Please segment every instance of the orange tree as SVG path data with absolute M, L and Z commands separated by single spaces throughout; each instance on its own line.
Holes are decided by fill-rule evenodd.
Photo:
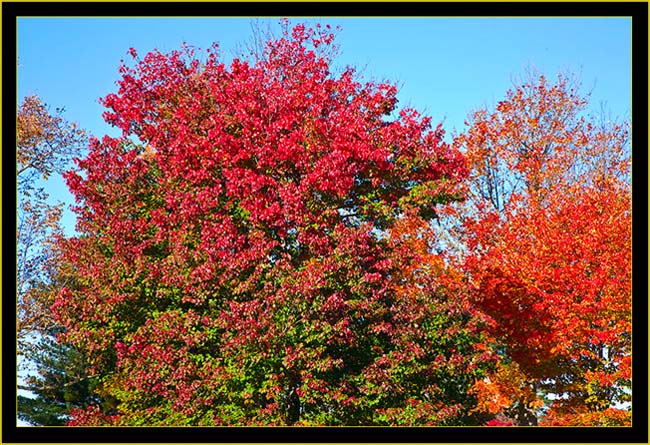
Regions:
M 17 111 L 16 118 L 16 178 L 18 205 L 16 240 L 17 248 L 16 288 L 17 294 L 17 332 L 18 354 L 27 355 L 34 349 L 34 337 L 47 334 L 54 325 L 49 308 L 53 301 L 51 280 L 54 258 L 49 247 L 52 235 L 58 232 L 62 205 L 52 205 L 42 181 L 48 179 L 52 174 L 61 173 L 68 169 L 73 157 L 79 153 L 85 141 L 84 132 L 62 118 L 62 109 L 52 114 L 38 96 L 29 96 L 24 98 Z
M 456 144 L 465 147 L 472 170 L 470 185 L 473 205 L 465 208 L 463 229 L 468 252 L 464 257 L 464 265 L 469 275 L 476 305 L 494 319 L 492 332 L 504 356 L 513 361 L 520 378 L 510 380 L 520 382 L 518 391 L 493 387 L 500 377 L 494 376 L 491 389 L 483 381 L 478 389 L 484 396 L 520 392 L 523 386 L 529 388 L 518 398 L 502 397 L 501 408 L 519 423 L 537 423 L 535 413 L 541 403 L 534 394 L 552 394 L 543 422 L 551 424 L 630 424 L 630 411 L 619 407 L 629 401 L 631 381 L 631 188 L 629 175 L 631 158 L 627 144 L 628 128 L 624 125 L 590 120 L 580 116 L 588 103 L 571 80 L 561 75 L 553 85 L 542 76 L 512 89 L 494 111 L 480 110 L 473 114 L 468 131 L 457 138 Z
M 78 163 L 81 171 L 67 174 L 68 183 L 78 202 L 79 236 L 60 242 L 66 262 L 78 274 L 74 285 L 61 292 L 52 310 L 67 330 L 62 337 L 87 353 L 94 374 L 102 381 L 97 391 L 107 404 L 76 412 L 71 425 L 278 425 L 463 424 L 479 422 L 471 408 L 477 399 L 467 391 L 482 374 L 485 352 L 473 346 L 480 341 L 479 320 L 466 306 L 429 302 L 411 266 L 418 256 L 406 255 L 397 225 L 404 214 L 429 220 L 438 204 L 459 198 L 449 190 L 468 174 L 464 156 L 442 140 L 442 131 L 410 108 L 396 113 L 396 88 L 389 84 L 360 83 L 350 67 L 337 76 L 331 73 L 329 56 L 334 36 L 327 27 L 297 25 L 266 45 L 253 63 L 236 59 L 226 67 L 214 46 L 203 61 L 189 48 L 169 54 L 149 53 L 132 68 L 122 65 L 118 92 L 105 97 L 106 120 L 122 129 L 125 137 L 91 141 L 89 155 Z M 437 298 L 444 299 L 444 288 L 434 288 Z M 129 142 L 133 135 L 143 144 Z

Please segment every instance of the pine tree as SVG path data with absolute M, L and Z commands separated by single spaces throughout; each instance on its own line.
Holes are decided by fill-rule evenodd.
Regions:
M 49 336 L 43 337 L 38 343 L 34 353 L 30 357 L 32 365 L 36 368 L 38 374 L 27 377 L 25 386 L 20 384 L 19 388 L 30 392 L 37 397 L 18 396 L 18 418 L 35 426 L 63 426 L 69 419 L 68 414 L 71 408 L 85 408 L 92 403 L 96 404 L 102 402 L 93 392 L 95 383 L 86 373 L 87 363 L 85 355 L 80 351 L 69 344 L 59 344 L 56 339 L 56 331 Z

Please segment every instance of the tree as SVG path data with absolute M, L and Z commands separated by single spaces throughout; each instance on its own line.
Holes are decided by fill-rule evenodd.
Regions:
M 70 411 L 77 409 L 85 409 L 91 405 L 97 405 L 103 402 L 94 392 L 94 382 L 85 371 L 87 367 L 83 352 L 71 345 L 58 343 L 55 335 L 41 337 L 31 357 L 31 362 L 39 374 L 26 377 L 26 384 L 18 386 L 29 391 L 36 397 L 18 396 L 18 418 L 32 425 L 37 426 L 64 426 L 70 419 Z
M 408 212 L 395 223 L 391 231 L 390 248 L 394 270 L 391 280 L 396 297 L 395 326 L 396 359 L 392 367 L 384 370 L 382 390 L 388 399 L 399 393 L 406 376 L 432 382 L 424 392 L 438 397 L 425 397 L 423 401 L 414 394 L 411 410 L 388 410 L 392 424 L 399 420 L 404 424 L 429 424 L 432 417 L 440 416 L 440 409 L 449 416 L 451 425 L 458 424 L 480 425 L 487 420 L 480 408 L 481 398 L 474 390 L 488 371 L 495 370 L 497 356 L 485 345 L 491 340 L 485 335 L 488 319 L 471 304 L 463 273 L 441 255 L 435 253 L 436 237 L 429 221 Z M 415 392 L 420 392 L 424 389 L 414 385 Z M 448 402 L 442 403 L 446 397 L 451 397 Z
M 551 85 L 541 76 L 508 92 L 507 99 L 498 104 L 495 111 L 480 110 L 473 115 L 468 131 L 455 141 L 465 147 L 472 167 L 471 182 L 475 206 L 465 213 L 465 231 L 469 253 L 464 260 L 475 290 L 475 303 L 495 320 L 493 334 L 519 369 L 533 394 L 540 391 L 558 396 L 547 413 L 546 422 L 554 424 L 606 424 L 630 421 L 629 411 L 618 407 L 629 401 L 631 381 L 631 212 L 630 160 L 627 126 L 580 117 L 587 103 L 569 78 L 560 75 L 556 84 Z M 534 414 L 538 400 L 529 396 L 524 405 Z
M 21 370 L 36 373 L 20 379 L 19 388 L 30 392 L 35 398 L 18 396 L 18 417 L 34 425 L 61 425 L 66 421 L 68 408 L 87 404 L 91 398 L 79 385 L 86 383 L 78 377 L 84 373 L 85 366 L 78 360 L 79 352 L 70 346 L 57 344 L 53 334 L 61 328 L 54 322 L 50 308 L 58 291 L 68 283 L 60 272 L 54 240 L 60 231 L 59 221 L 63 207 L 59 204 L 51 204 L 44 183 L 52 174 L 59 174 L 68 168 L 73 156 L 79 153 L 85 140 L 84 132 L 62 118 L 63 109 L 51 114 L 45 104 L 37 96 L 27 96 L 17 110 L 16 126 L 17 134 L 16 146 L 18 207 L 17 242 L 16 300 L 17 308 L 17 351 L 21 360 Z
M 85 139 L 84 133 L 63 119 L 61 109 L 52 115 L 37 96 L 29 96 L 24 99 L 17 112 L 16 126 L 17 134 L 16 148 L 18 201 L 17 248 L 17 334 L 19 355 L 28 352 L 31 339 L 36 335 L 46 332 L 53 326 L 49 308 L 53 300 L 44 300 L 43 286 L 47 286 L 46 270 L 48 263 L 49 241 L 52 235 L 58 231 L 62 205 L 53 205 L 48 202 L 48 195 L 39 181 L 46 180 L 52 173 L 63 173 L 68 167 L 74 155 L 78 154 Z
M 29 392 L 33 397 L 19 395 L 17 399 L 18 417 L 33 426 L 63 426 L 71 419 L 70 414 L 73 410 L 85 409 L 92 405 L 104 405 L 108 402 L 95 392 L 96 379 L 87 372 L 88 365 L 85 353 L 71 344 L 59 341 L 59 337 L 63 330 L 61 326 L 55 323 L 51 315 L 44 319 L 48 321 L 47 327 L 41 326 L 38 337 L 30 342 L 28 355 L 30 373 L 17 388 Z M 58 234 L 48 241 L 45 269 L 37 288 L 33 293 L 41 305 L 52 303 L 61 289 L 76 286 L 74 271 L 70 270 L 61 259 L 61 253 L 56 247 L 55 239 L 62 236 Z
M 442 140 L 442 130 L 410 108 L 389 119 L 396 106 L 396 88 L 388 83 L 359 83 L 350 67 L 337 76 L 331 74 L 329 52 L 335 38 L 327 27 L 286 26 L 281 38 L 267 42 L 263 55 L 252 63 L 236 59 L 228 66 L 219 61 L 216 45 L 201 62 L 190 47 L 169 54 L 149 53 L 132 68 L 122 65 L 118 92 L 105 97 L 106 121 L 121 128 L 125 137 L 91 141 L 89 155 L 78 163 L 83 173 L 67 173 L 67 181 L 78 202 L 79 236 L 60 242 L 68 264 L 77 272 L 79 287 L 63 290 L 53 307 L 58 320 L 65 326 L 64 339 L 87 353 L 92 372 L 100 379 L 99 392 L 116 400 L 113 411 L 96 407 L 76 412 L 72 424 L 161 425 L 296 425 L 451 424 L 471 421 L 467 390 L 481 374 L 481 353 L 471 345 L 480 338 L 476 328 L 463 326 L 473 315 L 447 302 L 438 307 L 413 280 L 408 255 L 398 265 L 396 253 L 403 250 L 394 231 L 405 213 L 426 220 L 435 215 L 435 205 L 459 198 L 449 190 L 467 175 L 464 157 Z M 406 281 L 398 290 L 395 280 L 399 275 Z M 443 290 L 431 291 L 441 302 Z

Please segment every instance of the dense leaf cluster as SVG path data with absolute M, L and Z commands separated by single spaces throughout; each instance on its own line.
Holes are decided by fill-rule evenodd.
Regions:
M 122 129 L 125 137 L 91 141 L 89 156 L 78 162 L 83 174 L 68 173 L 67 181 L 78 202 L 80 236 L 64 241 L 65 259 L 78 271 L 78 288 L 64 288 L 52 309 L 66 329 L 64 339 L 87 351 L 95 374 L 101 377 L 101 392 L 116 399 L 116 412 L 105 412 L 105 422 L 126 425 L 192 425 L 311 424 L 320 425 L 429 424 L 437 425 L 478 422 L 469 411 L 474 396 L 467 392 L 485 368 L 474 345 L 480 337 L 479 321 L 470 307 L 448 301 L 444 289 L 410 283 L 417 272 L 403 273 L 420 259 L 400 245 L 392 231 L 405 214 L 430 219 L 437 204 L 453 200 L 454 186 L 468 174 L 463 155 L 442 140 L 442 131 L 412 109 L 402 109 L 395 118 L 396 88 L 390 84 L 359 83 L 352 68 L 334 76 L 324 48 L 332 44 L 333 34 L 326 28 L 307 29 L 300 24 L 269 44 L 255 64 L 235 59 L 226 67 L 214 46 L 201 63 L 191 48 L 169 54 L 149 53 L 132 68 L 123 66 L 118 92 L 105 97 L 106 120 Z M 399 293 L 394 287 L 397 274 L 411 290 Z M 77 418 L 96 419 L 96 407 Z
M 464 236 L 470 253 L 463 258 L 464 265 L 474 284 L 474 304 L 494 320 L 493 334 L 505 348 L 521 375 L 496 393 L 520 393 L 519 397 L 506 397 L 500 407 L 509 410 L 515 404 L 535 413 L 544 403 L 536 395 L 551 394 L 555 399 L 548 404 L 545 423 L 575 425 L 630 424 L 631 369 L 632 239 L 629 130 L 625 125 L 581 117 L 587 101 L 577 93 L 577 84 L 564 75 L 553 86 L 542 76 L 516 87 L 491 113 L 484 109 L 475 113 L 468 132 L 456 140 L 465 146 L 473 172 L 469 185 L 477 207 L 464 213 Z M 483 391 L 485 395 L 496 392 L 493 388 Z
M 216 44 L 202 55 L 191 47 L 165 54 L 155 51 L 121 66 L 117 92 L 104 97 L 106 121 L 122 130 L 122 137 L 91 140 L 88 154 L 65 178 L 77 201 L 78 236 L 57 240 L 57 268 L 64 277 L 52 308 L 68 362 L 83 357 L 83 379 L 76 381 L 48 377 L 85 394 L 52 422 L 69 416 L 74 425 L 629 425 L 631 381 L 631 215 L 630 158 L 627 127 L 583 117 L 587 101 L 566 76 L 552 84 L 538 75 L 510 91 L 494 110 L 479 110 L 470 117 L 467 131 L 445 144 L 442 129 L 412 109 L 397 107 L 397 87 L 388 83 L 361 82 L 352 67 L 333 73 L 334 32 L 328 27 L 285 26 L 281 38 L 269 40 L 253 60 L 222 61 Z

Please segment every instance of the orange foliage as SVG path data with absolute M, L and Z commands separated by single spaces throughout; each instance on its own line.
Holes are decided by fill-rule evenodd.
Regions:
M 25 97 L 17 112 L 16 119 L 17 138 L 16 147 L 18 201 L 17 250 L 17 330 L 18 352 L 25 355 L 32 346 L 33 333 L 45 333 L 54 326 L 50 309 L 54 297 L 53 282 L 56 273 L 55 257 L 51 249 L 52 235 L 58 231 L 62 209 L 62 205 L 52 205 L 44 187 L 38 183 L 40 178 L 46 179 L 55 172 L 61 173 L 71 160 L 72 156 L 77 154 L 84 139 L 84 133 L 71 124 L 64 121 L 59 112 L 51 114 L 41 100 L 35 96 Z
M 515 361 L 508 364 L 500 362 L 494 372 L 490 373 L 486 379 L 477 382 L 472 391 L 478 396 L 478 403 L 475 411 L 482 412 L 494 415 L 501 413 L 509 409 L 513 404 L 518 403 L 524 404 L 528 408 L 538 409 L 543 405 L 543 401 L 538 398 L 534 389 L 530 384 L 529 380 L 521 371 Z
M 472 179 L 469 192 L 475 205 L 464 213 L 464 228 L 469 251 L 464 263 L 474 288 L 474 303 L 493 318 L 495 324 L 492 332 L 524 374 L 537 381 L 538 387 L 549 393 L 563 396 L 554 402 L 549 421 L 570 424 L 598 416 L 615 405 L 629 400 L 631 337 L 631 187 L 629 178 L 631 159 L 627 143 L 628 127 L 613 123 L 595 123 L 580 115 L 588 101 L 578 94 L 568 78 L 560 76 L 556 85 L 550 85 L 543 76 L 511 91 L 492 113 L 482 110 L 474 114 L 470 129 L 455 142 L 465 147 L 472 167 Z M 496 384 L 478 390 L 488 398 L 504 393 Z M 496 397 L 500 404 L 484 406 L 491 413 L 510 399 Z

